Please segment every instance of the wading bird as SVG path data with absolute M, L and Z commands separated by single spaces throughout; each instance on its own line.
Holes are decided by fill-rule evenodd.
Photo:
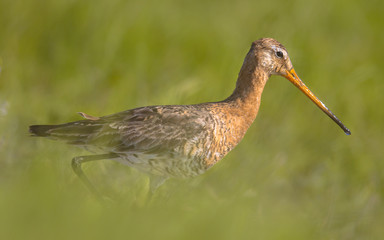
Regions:
M 151 190 L 155 189 L 165 180 L 170 177 L 192 177 L 203 173 L 220 160 L 239 143 L 256 117 L 260 104 L 262 92 L 267 81 L 272 74 L 280 75 L 286 78 L 296 86 L 349 135 L 350 131 L 341 122 L 304 84 L 297 75 L 293 67 L 285 47 L 276 40 L 269 38 L 262 38 L 252 43 L 251 48 L 246 56 L 238 77 L 235 89 L 231 95 L 223 101 L 203 103 L 192 105 L 165 105 L 141 107 L 101 117 L 96 117 L 80 113 L 85 119 L 79 121 L 56 125 L 36 125 L 30 126 L 29 130 L 32 135 L 60 140 L 72 145 L 88 148 L 97 149 L 100 154 L 72 158 L 72 166 L 74 171 L 93 193 L 99 194 L 83 172 L 81 167 L 82 163 L 98 160 L 107 159 L 114 160 L 147 173 L 151 176 Z

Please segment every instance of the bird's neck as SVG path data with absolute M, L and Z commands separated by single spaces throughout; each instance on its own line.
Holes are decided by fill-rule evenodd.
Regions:
M 217 142 L 217 149 L 211 151 L 221 152 L 222 155 L 208 164 L 211 165 L 217 161 L 240 142 L 248 129 L 256 117 L 259 109 L 262 92 L 269 77 L 269 74 L 264 71 L 264 69 L 259 66 L 255 56 L 252 56 L 250 51 L 247 56 L 240 71 L 234 92 L 228 98 L 223 101 L 215 103 L 209 103 L 213 106 L 212 110 L 220 126 L 215 131 L 215 138 Z
M 245 125 L 249 127 L 256 117 L 258 112 L 261 101 L 261 96 L 265 85 L 270 75 L 258 64 L 257 59 L 253 54 L 253 57 L 250 51 L 245 59 L 237 80 L 236 87 L 232 95 L 224 101 L 228 103 L 233 106 L 232 110 L 234 114 L 242 117 Z

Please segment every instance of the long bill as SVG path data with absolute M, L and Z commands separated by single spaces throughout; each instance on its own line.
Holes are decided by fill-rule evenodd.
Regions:
M 328 109 L 308 88 L 300 79 L 297 75 L 293 67 L 290 71 L 286 71 L 286 75 L 282 75 L 286 78 L 291 82 L 298 88 L 308 97 L 325 113 L 336 123 L 342 128 L 346 135 L 350 135 L 351 133 L 349 129 Z

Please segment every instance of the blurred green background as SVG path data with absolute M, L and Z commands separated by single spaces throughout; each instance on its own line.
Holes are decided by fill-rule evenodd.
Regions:
M 269 1 L 242 0 L 182 1 L 70 0 L 34 1 L 0 0 L 0 239 L 313 239 L 381 239 L 384 234 L 384 163 L 383 158 L 384 124 L 383 102 L 384 4 L 383 0 Z M 148 180 L 145 174 L 111 161 L 84 164 L 85 171 L 101 191 L 116 202 L 109 207 L 101 206 L 88 192 L 71 170 L 70 159 L 87 152 L 55 141 L 28 137 L 28 125 L 61 123 L 80 119 L 76 112 L 82 111 L 97 117 L 145 105 L 172 104 L 187 104 L 222 100 L 232 93 L 238 72 L 252 41 L 262 37 L 274 37 L 285 45 L 298 74 L 307 85 L 353 132 L 348 137 L 324 114 L 290 83 L 281 77 L 273 76 L 266 86 L 259 115 L 240 145 L 223 160 L 202 176 L 185 180 L 172 179 L 160 187 L 151 204 L 144 206 Z

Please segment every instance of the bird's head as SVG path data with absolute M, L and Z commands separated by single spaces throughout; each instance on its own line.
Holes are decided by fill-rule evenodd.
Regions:
M 256 41 L 252 43 L 252 48 L 259 65 L 261 67 L 270 75 L 280 75 L 286 77 L 293 68 L 292 64 L 287 51 L 285 47 L 280 43 L 274 39 L 270 38 L 263 38 Z
M 315 96 L 301 80 L 296 73 L 294 69 L 285 47 L 280 43 L 274 39 L 270 38 L 263 38 L 253 42 L 250 53 L 251 53 L 251 57 L 255 58 L 257 67 L 261 68 L 269 75 L 280 75 L 284 77 L 294 84 L 298 88 L 308 97 L 324 112 L 340 126 L 348 136 L 351 133 L 332 112 Z

